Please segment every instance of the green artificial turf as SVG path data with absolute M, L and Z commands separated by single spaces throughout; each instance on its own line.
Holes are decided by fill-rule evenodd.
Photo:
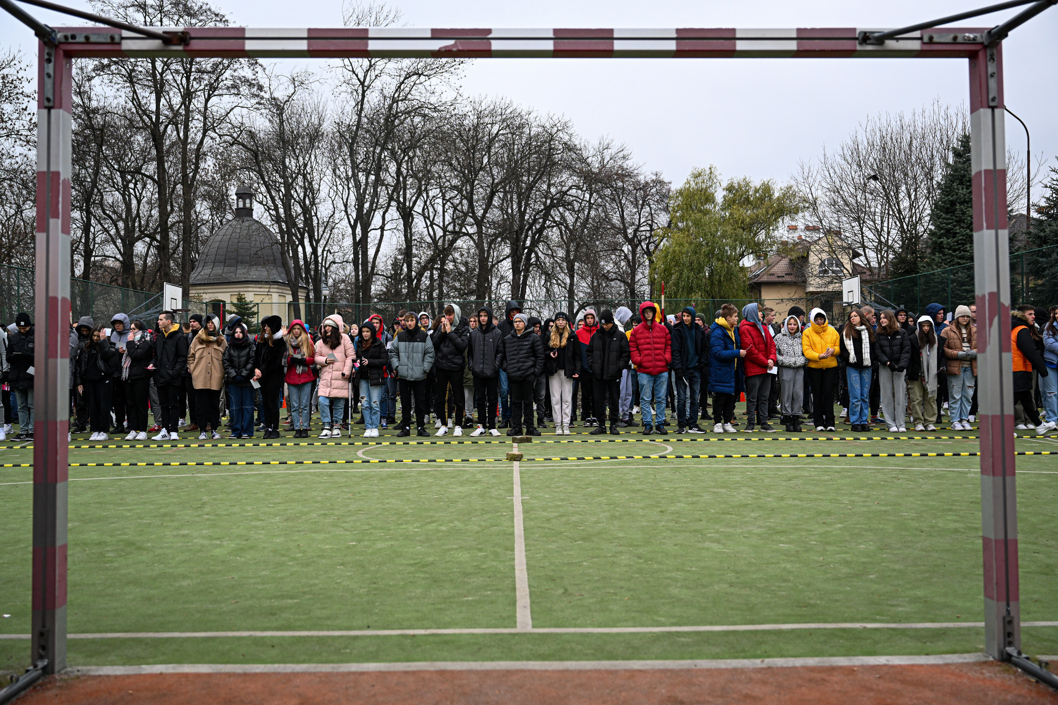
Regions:
M 977 451 L 977 441 L 778 441 L 764 437 L 706 435 L 607 444 L 592 436 L 544 437 L 519 447 L 528 571 L 534 627 L 639 627 L 824 622 L 981 622 L 980 487 L 976 458 L 725 459 L 534 462 L 533 458 L 662 454 L 845 453 Z M 480 628 L 515 626 L 513 506 L 509 441 L 410 445 L 74 449 L 70 462 L 166 462 L 401 458 L 497 459 L 489 463 L 264 466 L 75 467 L 70 470 L 69 632 L 73 633 Z M 366 637 L 69 640 L 70 664 L 567 659 L 725 658 L 966 652 L 983 648 L 983 630 L 973 628 L 719 633 L 453 635 Z M 1053 512 L 1058 494 L 1053 458 L 1018 457 L 1022 619 L 1058 621 L 1058 521 Z M 0 614 L 0 635 L 29 632 L 31 468 L 0 468 Z M 1058 653 L 1058 628 L 1025 628 L 1023 648 L 1028 653 Z M 28 660 L 29 642 L 0 640 L 0 669 L 20 669 Z M 0 463 L 32 462 L 32 452 L 7 446 Z M 1018 450 L 1058 450 L 1055 441 L 1018 440 Z

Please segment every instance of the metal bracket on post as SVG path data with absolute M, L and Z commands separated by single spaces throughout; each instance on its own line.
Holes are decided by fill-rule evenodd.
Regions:
M 55 104 L 55 48 L 52 46 L 45 45 L 44 52 L 43 102 L 45 108 L 53 108 Z
M 999 107 L 999 86 L 997 60 L 997 46 L 992 46 L 987 49 L 987 77 L 988 105 L 991 107 Z
M 1015 621 L 1013 615 L 1008 612 L 1003 619 L 1004 642 L 1007 650 L 1017 648 L 1017 642 L 1015 636 L 1016 631 L 1015 626 Z

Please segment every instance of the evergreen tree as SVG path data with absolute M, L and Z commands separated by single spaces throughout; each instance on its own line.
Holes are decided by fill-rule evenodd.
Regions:
M 258 312 L 258 304 L 248 301 L 242 293 L 238 293 L 234 298 L 229 307 L 230 312 L 242 317 L 242 323 L 246 326 L 248 330 L 253 331 L 255 322 Z
M 973 228 L 972 170 L 970 137 L 969 133 L 962 133 L 952 151 L 952 157 L 942 178 L 938 194 L 931 213 L 931 225 L 925 271 L 945 269 L 961 265 L 972 265 L 974 257 Z M 934 281 L 943 283 L 950 306 L 973 301 L 975 290 L 973 266 L 968 266 L 950 272 L 941 280 Z
M 1045 307 L 1058 302 L 1058 279 L 1055 275 L 1058 270 L 1058 168 L 1051 167 L 1050 174 L 1042 204 L 1036 206 L 1036 217 L 1033 221 L 1028 236 L 1030 247 L 1047 249 L 1038 250 L 1029 255 L 1027 263 L 1031 277 L 1030 282 L 1031 290 L 1028 303 Z

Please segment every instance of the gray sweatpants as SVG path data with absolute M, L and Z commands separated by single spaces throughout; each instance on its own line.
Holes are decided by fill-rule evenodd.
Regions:
M 905 413 L 907 406 L 905 371 L 897 372 L 883 366 L 879 368 L 880 401 L 884 419 L 889 427 L 903 427 L 905 423 Z
M 804 380 L 804 367 L 779 367 L 780 402 L 781 414 L 785 416 L 800 416 L 803 408 Z
M 620 384 L 619 409 L 621 418 L 630 417 L 633 406 L 633 386 L 632 377 L 634 372 L 626 368 L 622 373 Z

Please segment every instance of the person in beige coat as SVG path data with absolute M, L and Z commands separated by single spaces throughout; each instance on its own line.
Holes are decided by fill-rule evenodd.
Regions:
M 220 395 L 224 379 L 223 355 L 227 347 L 226 338 L 220 333 L 219 318 L 215 315 L 210 314 L 190 345 L 187 357 L 187 366 L 192 378 L 197 406 L 197 415 L 201 431 L 199 440 L 209 439 L 211 430 L 213 439 L 220 439 L 219 426 Z

